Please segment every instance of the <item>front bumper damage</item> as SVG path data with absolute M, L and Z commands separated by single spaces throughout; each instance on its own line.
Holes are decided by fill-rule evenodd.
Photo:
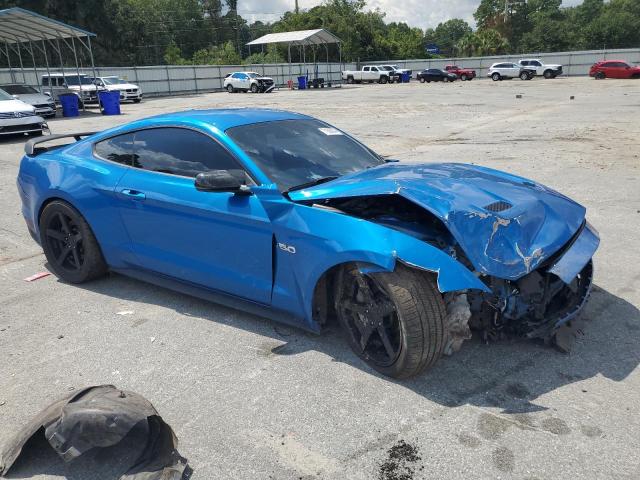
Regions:
M 471 313 L 469 321 L 471 328 L 482 330 L 486 337 L 499 337 L 502 333 L 528 338 L 541 338 L 548 341 L 553 340 L 558 329 L 568 324 L 578 315 L 585 305 L 591 291 L 593 280 L 593 265 L 592 258 L 599 244 L 599 238 L 596 231 L 586 222 L 564 247 L 535 270 L 516 280 L 506 280 L 487 276 L 482 279 L 491 288 L 491 293 L 470 291 L 467 295 Z
M 141 396 L 132 392 L 122 391 L 111 385 L 103 385 L 84 388 L 53 403 L 34 418 L 0 451 L 0 477 L 7 474 L 23 451 L 28 441 L 42 430 L 50 445 L 65 462 L 69 462 L 92 449 L 111 447 L 122 441 L 134 428 L 143 430 L 146 435 L 145 447 L 120 480 L 180 480 L 187 469 L 186 460 L 177 453 L 177 439 L 170 426 L 165 423 L 150 402 Z

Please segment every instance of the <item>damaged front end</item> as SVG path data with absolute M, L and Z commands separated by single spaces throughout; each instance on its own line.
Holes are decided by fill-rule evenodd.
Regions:
M 447 334 L 444 353 L 449 355 L 460 349 L 463 342 L 471 337 L 471 330 L 479 331 L 486 341 L 508 336 L 543 339 L 548 342 L 553 341 L 562 350 L 568 351 L 571 343 L 565 338 L 560 344 L 555 340 L 558 330 L 568 324 L 580 312 L 590 293 L 593 276 L 592 257 L 599 244 L 598 234 L 590 224 L 585 221 L 553 255 L 543 254 L 537 256 L 533 270 L 525 257 L 522 262 L 523 273 L 515 278 L 489 273 L 480 265 L 476 265 L 448 228 L 444 220 L 399 194 L 362 197 L 337 198 L 313 204 L 322 208 L 333 208 L 336 212 L 351 215 L 408 234 L 445 252 L 470 271 L 487 287 L 487 291 L 476 289 L 448 292 L 443 295 L 447 313 L 445 322 Z M 509 224 L 494 213 L 486 215 L 486 223 L 498 225 L 488 239 L 484 238 L 485 249 L 493 251 L 491 260 L 495 263 L 500 261 L 499 243 L 518 246 L 519 238 L 515 236 L 506 237 L 506 232 L 499 230 Z M 483 237 L 466 238 L 465 247 L 471 243 L 482 244 Z

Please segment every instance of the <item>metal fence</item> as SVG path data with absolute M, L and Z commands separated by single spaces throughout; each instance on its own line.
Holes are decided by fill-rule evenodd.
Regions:
M 296 80 L 296 76 L 308 73 L 313 76 L 313 64 L 260 64 L 262 65 L 158 66 L 130 67 L 96 67 L 97 76 L 118 76 L 138 85 L 142 88 L 145 96 L 160 96 L 209 92 L 222 90 L 225 74 L 240 70 L 251 70 L 273 78 L 279 86 L 286 85 L 288 80 Z M 496 62 L 515 62 L 523 58 L 539 58 L 545 63 L 563 64 L 563 74 L 571 76 L 587 75 L 591 65 L 598 61 L 608 59 L 623 59 L 632 64 L 640 64 L 640 48 L 630 49 L 565 52 L 447 59 L 416 59 L 367 62 L 367 64 L 394 64 L 417 71 L 426 68 L 442 68 L 446 65 L 454 63 L 477 71 L 478 77 L 483 78 L 491 65 Z M 42 68 L 10 71 L 6 69 L 0 69 L 0 84 L 18 82 L 38 87 L 41 82 L 41 76 L 47 72 Z M 323 63 L 318 65 L 318 76 L 332 82 L 339 82 L 341 78 L 341 71 L 358 69 L 361 65 L 353 63 Z M 75 68 L 64 70 L 70 74 L 76 73 Z M 90 70 L 84 69 L 87 74 L 91 74 Z

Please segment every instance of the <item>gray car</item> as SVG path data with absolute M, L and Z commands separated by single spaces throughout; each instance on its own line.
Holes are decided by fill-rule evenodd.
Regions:
M 21 84 L 6 84 L 0 86 L 1 89 L 13 96 L 13 98 L 18 99 L 34 107 L 36 115 L 47 118 L 51 118 L 56 116 L 56 107 L 54 99 L 50 95 L 42 93 L 29 85 Z

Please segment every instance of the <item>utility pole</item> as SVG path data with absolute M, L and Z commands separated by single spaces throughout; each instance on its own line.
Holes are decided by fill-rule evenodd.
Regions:
M 298 14 L 299 12 L 299 7 L 298 0 L 295 0 L 295 13 Z

